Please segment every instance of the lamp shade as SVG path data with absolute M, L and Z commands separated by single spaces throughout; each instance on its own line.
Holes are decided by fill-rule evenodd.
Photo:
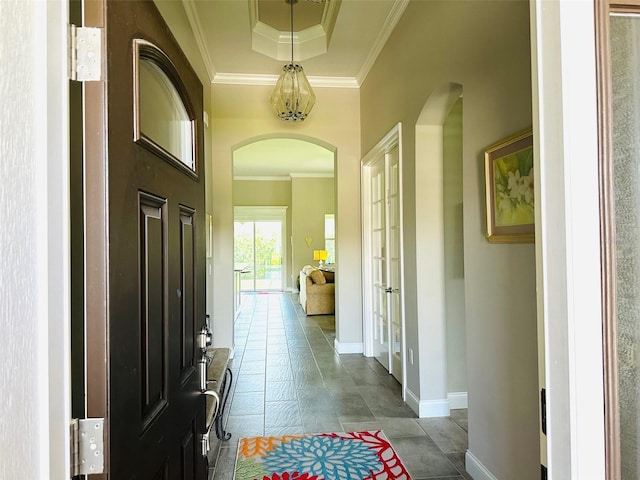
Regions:
M 270 97 L 270 102 L 279 118 L 286 121 L 298 122 L 304 121 L 315 104 L 316 97 L 310 84 L 300 64 L 292 62 L 283 66 L 282 72 Z
M 326 250 L 314 250 L 314 260 L 317 260 L 326 261 L 328 257 L 328 251 Z

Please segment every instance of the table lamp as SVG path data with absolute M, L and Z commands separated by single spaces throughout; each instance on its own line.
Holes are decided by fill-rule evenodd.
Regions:
M 327 260 L 328 256 L 328 251 L 324 250 L 314 250 L 314 260 L 319 261 L 319 265 L 323 265 L 326 260 Z

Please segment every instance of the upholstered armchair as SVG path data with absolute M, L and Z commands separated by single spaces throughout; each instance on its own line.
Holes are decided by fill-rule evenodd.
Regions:
M 335 293 L 334 272 L 324 271 L 320 270 L 316 267 L 307 265 L 300 271 L 300 293 L 299 298 L 301 306 L 307 315 L 331 314 L 335 314 Z

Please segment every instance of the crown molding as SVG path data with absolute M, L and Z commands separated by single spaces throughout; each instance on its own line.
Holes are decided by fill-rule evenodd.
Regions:
M 290 173 L 290 178 L 334 178 L 334 174 L 332 173 L 293 173 L 294 172 Z
M 293 178 L 334 178 L 334 173 L 290 173 L 289 175 L 283 176 L 256 175 L 254 176 L 243 176 L 241 175 L 232 177 L 234 181 L 292 181 Z
M 291 177 L 287 175 L 285 176 L 234 176 L 232 180 L 236 181 L 291 181 Z
M 271 86 L 275 85 L 278 78 L 278 75 L 254 74 L 228 73 L 216 73 L 212 82 L 214 84 L 237 85 L 249 85 L 258 86 L 262 85 Z
M 202 57 L 210 82 L 213 82 L 216 74 L 215 67 L 207 46 L 202 27 L 200 23 L 194 0 L 181 0 L 188 20 L 194 35 L 198 49 Z
M 396 0 L 386 19 L 384 24 L 360 71 L 355 77 L 358 84 L 361 86 L 380 53 L 403 14 L 407 7 L 410 0 Z
M 360 86 L 355 77 L 340 77 L 318 76 L 309 76 L 308 79 L 312 87 L 329 88 L 359 88 Z
M 227 73 L 216 73 L 213 79 L 212 83 L 217 84 L 233 85 L 274 86 L 279 76 L 277 75 L 251 74 Z M 325 88 L 359 88 L 360 86 L 354 77 L 315 77 L 309 76 L 308 79 L 312 87 Z

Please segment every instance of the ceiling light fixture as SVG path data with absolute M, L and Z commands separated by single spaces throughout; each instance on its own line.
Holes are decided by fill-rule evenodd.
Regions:
M 283 66 L 282 72 L 270 97 L 270 102 L 279 118 L 286 121 L 299 122 L 304 121 L 313 107 L 315 103 L 316 98 L 309 82 L 304 73 L 302 66 L 298 63 L 294 63 L 294 38 L 293 15 L 293 5 L 299 0 L 285 0 L 290 6 L 291 42 L 291 62 Z

